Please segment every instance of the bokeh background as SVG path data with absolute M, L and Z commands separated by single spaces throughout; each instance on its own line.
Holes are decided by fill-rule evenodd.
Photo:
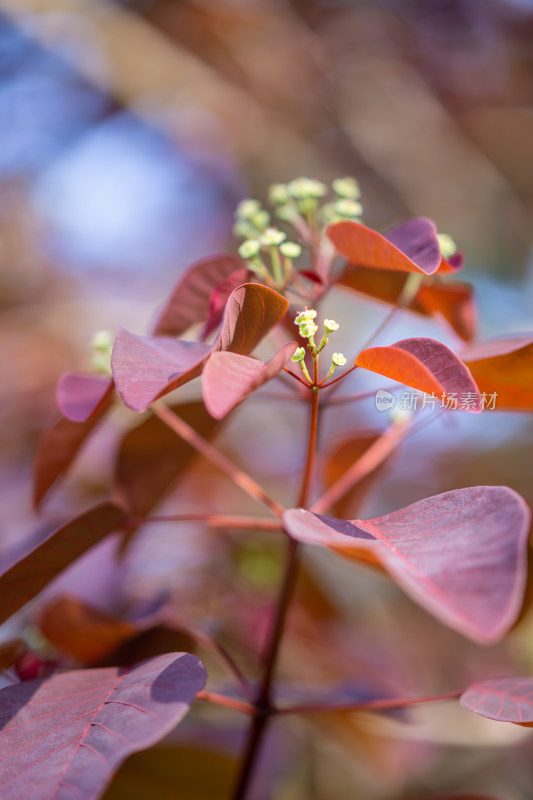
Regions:
M 195 258 L 235 248 L 232 231 L 234 205 L 245 196 L 265 198 L 269 184 L 305 174 L 326 181 L 349 173 L 361 181 L 366 222 L 382 231 L 414 215 L 427 215 L 454 238 L 466 255 L 465 277 L 476 285 L 482 337 L 533 329 L 533 3 L 529 0 L 276 0 L 0 0 L 0 462 L 2 514 L 0 533 L 2 548 L 34 533 L 45 520 L 62 517 L 108 491 L 109 457 L 118 434 L 108 430 L 85 453 L 70 482 L 37 518 L 31 508 L 31 463 L 39 432 L 55 418 L 54 386 L 62 370 L 88 366 L 92 332 L 121 324 L 141 334 L 178 276 Z M 457 709 L 419 712 L 409 726 L 399 719 L 296 723 L 290 742 L 298 756 L 292 771 L 283 766 L 283 734 L 271 753 L 277 783 L 257 791 L 257 797 L 391 800 L 459 790 L 484 791 L 501 800 L 525 800 L 531 796 L 533 742 L 526 731 L 506 725 L 487 725 Z M 467 676 L 533 672 L 533 625 L 528 612 L 507 646 L 480 651 L 433 622 L 381 579 L 326 559 L 314 566 L 329 602 L 295 616 L 296 643 L 286 656 L 290 669 L 303 659 L 310 678 L 320 683 L 334 669 L 338 622 L 328 603 L 358 624 L 343 661 L 374 670 L 387 661 L 387 678 L 413 692 L 453 689 Z M 363 509 L 371 516 L 446 489 L 482 483 L 508 483 L 533 502 L 533 427 L 530 415 L 493 413 L 481 419 L 445 419 L 425 428 L 407 444 Z M 257 469 L 257 458 L 241 446 L 254 433 L 265 480 L 281 493 L 293 487 L 301 453 L 282 449 L 298 418 L 281 404 L 251 404 L 220 439 L 235 460 Z M 227 599 L 221 588 L 208 602 L 193 593 L 214 566 L 204 552 L 174 540 L 173 551 L 159 558 L 141 539 L 128 578 L 140 594 L 182 581 L 196 615 L 214 614 Z M 349 353 L 386 311 L 376 303 L 348 302 L 334 295 L 326 309 L 344 325 L 343 351 Z M 264 599 L 265 614 L 278 575 L 270 551 L 242 551 L 237 552 L 227 571 L 238 584 L 238 565 L 261 563 L 260 575 L 242 586 Z M 372 406 L 327 424 L 325 436 L 338 443 L 349 426 L 372 430 L 382 422 Z M 421 333 L 458 345 L 423 320 L 396 321 L 383 341 Z M 311 656 L 325 647 L 310 624 L 315 614 L 323 620 L 334 617 L 326 646 L 313 671 Z M 216 791 L 189 788 L 186 797 L 223 797 Z M 200 496 L 203 471 L 187 488 L 189 498 Z M 212 496 L 222 509 L 229 496 L 223 485 Z M 196 567 L 185 581 L 179 567 L 185 563 Z M 265 423 L 257 431 L 258 408 Z

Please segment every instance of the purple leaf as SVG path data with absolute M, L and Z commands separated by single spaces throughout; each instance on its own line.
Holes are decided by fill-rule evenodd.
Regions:
M 213 290 L 223 282 L 233 272 L 243 269 L 244 263 L 240 258 L 230 255 L 215 255 L 201 260 L 195 263 L 184 273 L 175 286 L 154 328 L 154 335 L 178 336 L 195 323 L 203 322 L 207 319 Z
M 49 581 L 76 559 L 111 532 L 121 527 L 125 520 L 125 514 L 119 507 L 111 503 L 104 503 L 84 513 L 48 536 L 44 541 L 37 545 L 33 544 L 23 550 L 6 557 L 0 565 L 0 590 L 2 597 L 2 603 L 0 607 L 0 623 L 5 620 L 46 587 Z
M 285 314 L 288 307 L 288 301 L 273 290 L 259 284 L 244 284 L 232 292 L 227 301 L 221 325 L 215 341 L 211 346 L 161 337 L 148 337 L 138 336 L 119 328 L 113 349 L 112 368 L 117 389 L 125 404 L 136 411 L 144 411 L 158 398 L 198 376 L 209 355 L 220 350 L 228 350 L 246 355 L 252 351 L 258 343 Z
M 209 302 L 208 317 L 201 336 L 202 340 L 208 337 L 220 325 L 223 315 L 226 303 L 233 290 L 246 283 L 250 272 L 244 267 L 232 273 L 219 284 L 212 291 Z
M 59 379 L 56 390 L 56 399 L 60 410 L 64 417 L 75 422 L 85 422 L 94 415 L 98 415 L 99 411 L 108 406 L 112 395 L 113 383 L 109 377 L 91 374 L 64 373 Z
M 170 653 L 141 663 L 130 669 L 104 668 L 58 673 L 45 680 L 29 681 L 0 690 L 0 734 L 2 769 L 0 780 L 0 794 L 4 800 L 18 800 L 22 797 L 30 797 L 34 800 L 93 800 L 101 796 L 116 769 L 129 754 L 150 747 L 168 734 L 187 712 L 193 699 L 205 684 L 205 669 L 197 657 L 185 653 Z
M 269 362 L 264 362 L 245 356 L 225 351 L 214 352 L 207 362 L 202 375 L 202 388 L 205 405 L 209 413 L 216 419 L 221 419 L 240 403 L 250 394 L 276 376 L 289 361 L 297 346 L 295 343 L 288 343 L 281 348 Z
M 483 405 L 479 390 L 467 366 L 445 345 L 435 340 L 427 338 L 413 338 L 399 341 L 390 346 L 369 348 L 360 352 L 355 361 L 357 366 L 373 371 L 425 393 L 443 395 L 448 399 L 450 406 L 458 406 L 467 411 L 475 413 L 481 412 Z
M 381 564 L 398 584 L 417 602 L 441 621 L 473 640 L 486 643 L 497 641 L 510 629 L 520 609 L 525 585 L 530 511 L 522 497 L 508 487 L 481 486 L 452 491 L 428 498 L 387 515 L 366 521 L 348 521 L 325 517 L 300 509 L 286 512 L 284 517 L 288 532 L 299 541 L 328 547 L 356 560 Z
M 464 707 L 482 716 L 495 720 L 529 726 L 533 724 L 533 678 L 519 678 L 515 677 L 482 681 L 471 686 L 461 695 L 460 704 Z

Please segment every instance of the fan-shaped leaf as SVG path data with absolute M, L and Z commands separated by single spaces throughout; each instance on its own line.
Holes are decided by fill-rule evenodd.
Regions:
M 482 716 L 495 720 L 524 725 L 533 725 L 533 678 L 520 678 L 493 679 L 477 683 L 468 688 L 461 696 L 460 705 Z
M 244 263 L 239 257 L 223 254 L 208 257 L 195 262 L 181 277 L 173 289 L 168 300 L 159 317 L 154 329 L 154 335 L 177 336 L 184 332 L 193 324 L 206 321 L 208 317 L 210 302 L 213 290 L 225 281 L 231 273 L 244 268 Z
M 531 513 L 522 497 L 508 487 L 474 487 L 452 491 L 425 499 L 385 516 L 365 521 L 358 520 L 348 521 L 325 517 L 301 509 L 286 512 L 284 519 L 288 532 L 295 538 L 307 543 L 325 546 L 359 560 L 380 563 L 410 596 L 441 621 L 476 641 L 492 642 L 501 638 L 513 623 L 519 611 L 526 579 L 526 551 Z
M 533 337 L 524 336 L 513 338 L 475 343 L 464 350 L 461 356 L 469 368 L 481 392 L 491 395 L 497 393 L 496 409 L 533 410 Z
M 100 375 L 88 374 L 65 373 L 59 379 L 56 390 L 56 399 L 60 410 L 64 417 L 75 422 L 84 422 L 109 406 L 113 391 L 113 382 L 109 377 Z
M 181 653 L 172 653 L 143 662 L 130 669 L 105 668 L 59 673 L 45 680 L 29 681 L 0 690 L 0 724 L 1 761 L 0 794 L 4 800 L 16 800 L 30 795 L 33 800 L 93 800 L 100 797 L 120 763 L 131 753 L 147 748 L 161 739 L 185 716 L 193 699 L 205 684 L 205 669 L 197 657 Z
M 431 220 L 424 218 L 415 218 L 394 229 L 384 236 L 362 224 L 349 221 L 344 221 L 331 225 L 328 229 L 328 236 L 339 253 L 356 266 L 416 273 L 428 275 L 433 274 L 439 269 L 442 259 L 436 227 Z
M 251 393 L 276 376 L 289 360 L 296 348 L 295 342 L 284 345 L 267 363 L 249 357 L 225 351 L 216 352 L 208 359 L 202 375 L 202 389 L 206 408 L 215 419 L 222 419 Z
M 413 338 L 399 341 L 392 345 L 384 347 L 374 347 L 362 351 L 356 358 L 356 365 L 383 375 L 420 391 L 444 395 L 451 406 L 461 406 L 465 410 L 476 413 L 482 411 L 482 402 L 479 390 L 467 367 L 451 350 L 438 341 L 427 338 Z
M 208 315 L 207 320 L 201 334 L 202 339 L 207 338 L 212 332 L 218 328 L 221 322 L 227 301 L 233 290 L 246 283 L 249 276 L 249 271 L 243 267 L 243 268 L 231 273 L 219 284 L 212 291 L 209 301 Z
M 162 337 L 150 337 L 138 336 L 119 328 L 113 349 L 112 368 L 117 389 L 126 405 L 137 411 L 145 411 L 153 401 L 198 376 L 209 355 L 222 349 L 245 355 L 251 352 L 272 327 L 282 319 L 288 307 L 288 301 L 273 290 L 259 284 L 248 283 L 241 286 L 232 292 L 226 304 L 221 325 L 215 341 L 212 346 Z
M 125 520 L 125 514 L 119 507 L 111 503 L 103 503 L 71 521 L 50 535 L 38 545 L 26 546 L 23 551 L 6 557 L 0 567 L 0 589 L 2 600 L 0 607 L 0 622 L 2 622 L 40 592 L 50 580 L 105 536 L 123 525 Z

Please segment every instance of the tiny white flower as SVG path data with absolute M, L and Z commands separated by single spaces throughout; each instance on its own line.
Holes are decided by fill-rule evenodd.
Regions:
M 333 353 L 332 358 L 332 362 L 337 366 L 344 366 L 347 362 L 346 358 L 345 357 L 342 353 Z
M 317 314 L 317 311 L 313 309 L 307 309 L 307 308 L 302 311 L 299 311 L 294 321 L 294 324 L 299 325 L 304 323 L 309 322 L 316 318 Z
M 296 199 L 317 198 L 324 197 L 327 193 L 327 186 L 318 180 L 303 177 L 292 180 L 287 186 L 288 194 Z
M 271 227 L 265 229 L 262 233 L 259 238 L 260 243 L 264 246 L 273 246 L 280 245 L 286 238 L 286 234 L 278 229 Z
M 254 239 L 248 239 L 240 245 L 238 249 L 238 253 L 242 258 L 247 259 L 251 258 L 257 255 L 260 251 L 261 247 L 258 241 Z
M 335 192 L 339 197 L 349 199 L 357 200 L 361 194 L 358 182 L 352 177 L 345 177 L 343 178 L 338 178 L 333 181 L 332 186 Z
M 446 259 L 451 257 L 456 253 L 457 249 L 456 243 L 450 235 L 443 233 L 439 233 L 437 236 L 438 241 L 442 256 Z
M 249 219 L 255 215 L 261 209 L 260 202 L 255 199 L 249 199 L 249 198 L 241 201 L 238 205 L 235 213 L 235 217 L 241 219 Z
M 303 347 L 298 347 L 295 351 L 291 358 L 291 361 L 296 362 L 302 361 L 304 359 L 305 355 L 305 348 Z
M 283 242 L 280 246 L 280 251 L 285 257 L 293 259 L 298 257 L 301 255 L 302 249 L 300 245 L 296 243 L 288 241 L 289 242 Z
M 300 324 L 300 335 L 304 338 L 309 338 L 313 337 L 318 330 L 318 326 L 311 321 L 306 321 Z
M 265 228 L 269 225 L 270 221 L 270 214 L 265 209 L 261 209 L 251 217 L 251 222 L 259 229 Z
M 108 330 L 98 330 L 93 336 L 91 341 L 91 345 L 94 350 L 99 352 L 106 353 L 110 351 L 112 347 L 113 343 L 113 334 Z
M 277 183 L 270 186 L 269 191 L 269 199 L 272 204 L 277 205 L 286 203 L 289 199 L 290 195 L 286 184 Z
M 333 320 L 325 319 L 324 322 L 324 326 L 327 331 L 327 332 L 331 332 L 335 331 L 339 329 L 339 324 L 337 323 Z
M 349 199 L 340 199 L 335 204 L 335 209 L 337 213 L 343 217 L 350 218 L 360 216 L 363 212 L 363 206 L 357 200 Z

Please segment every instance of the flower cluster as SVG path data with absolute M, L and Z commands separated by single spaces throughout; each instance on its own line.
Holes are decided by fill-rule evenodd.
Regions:
M 294 320 L 294 324 L 298 326 L 300 336 L 308 341 L 307 348 L 314 359 L 318 359 L 320 353 L 328 343 L 328 335 L 333 332 L 339 329 L 339 325 L 336 321 L 328 319 L 324 319 L 324 333 L 320 342 L 317 346 L 314 338 L 320 327 L 316 324 L 317 310 L 305 308 L 303 311 L 299 311 Z M 305 362 L 306 349 L 303 347 L 298 347 L 293 355 L 291 360 L 295 363 L 300 363 L 301 368 L 307 380 L 312 383 Z M 346 363 L 346 359 L 342 353 L 333 353 L 330 368 L 324 380 L 327 380 L 333 373 L 336 366 L 344 366 Z

